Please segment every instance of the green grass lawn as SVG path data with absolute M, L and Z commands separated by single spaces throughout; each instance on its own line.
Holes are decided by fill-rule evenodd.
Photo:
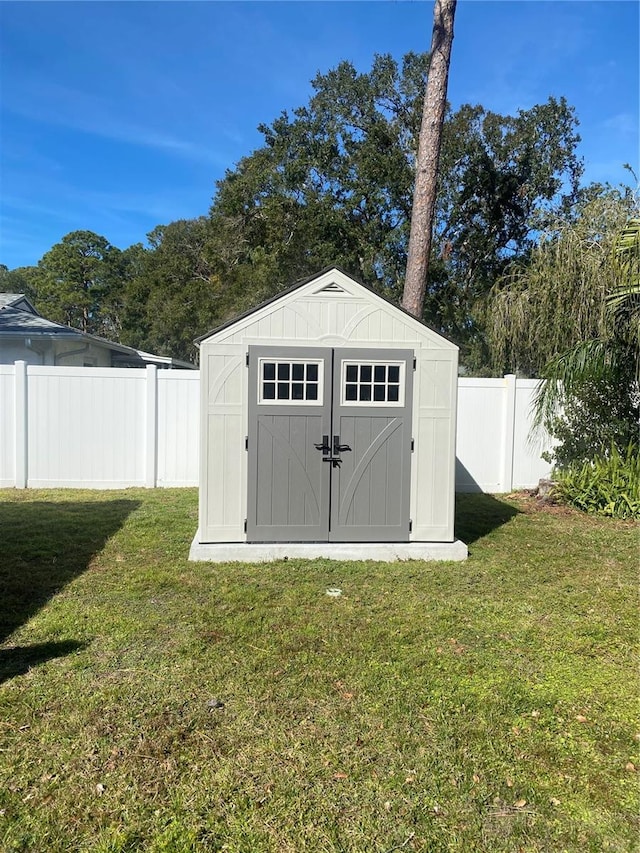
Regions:
M 196 491 L 0 491 L 0 851 L 182 852 L 193 851 L 353 853 L 480 851 L 512 853 L 637 850 L 638 837 L 638 537 L 635 525 L 539 506 L 529 497 L 461 496 L 456 533 L 471 547 L 467 563 L 349 563 L 292 560 L 263 565 L 189 563 L 186 558 L 197 520 Z M 342 589 L 340 598 L 325 594 L 330 586 Z

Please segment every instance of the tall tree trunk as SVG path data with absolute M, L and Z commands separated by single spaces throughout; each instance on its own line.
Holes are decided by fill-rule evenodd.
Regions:
M 402 303 L 402 307 L 417 318 L 421 318 L 424 304 L 436 198 L 437 175 L 445 110 L 455 11 L 457 0 L 435 0 L 430 62 L 420 132 L 407 263 Z

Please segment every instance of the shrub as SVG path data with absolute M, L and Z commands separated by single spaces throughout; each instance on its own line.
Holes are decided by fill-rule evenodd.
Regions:
M 593 460 L 586 462 L 574 462 L 556 472 L 557 485 L 554 490 L 554 496 L 561 501 L 589 513 L 619 518 L 640 518 L 640 449 L 635 443 L 630 443 L 624 453 L 620 453 L 614 443 L 608 453 L 595 456 Z
M 627 377 L 620 380 L 587 383 L 564 402 L 562 413 L 548 419 L 545 425 L 555 442 L 553 452 L 544 455 L 547 461 L 554 463 L 556 468 L 564 470 L 590 461 L 597 457 L 607 457 L 613 443 L 623 455 L 630 443 L 636 444 L 638 432 L 638 395 L 636 383 Z

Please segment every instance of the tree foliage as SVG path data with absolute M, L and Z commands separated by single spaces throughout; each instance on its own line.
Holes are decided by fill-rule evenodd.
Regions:
M 105 238 L 90 231 L 80 230 L 68 234 L 39 260 L 35 278 L 36 308 L 49 319 L 91 333 L 113 337 L 118 335 L 118 321 L 115 307 L 123 276 L 122 253 Z
M 335 264 L 398 303 L 402 293 L 406 264 L 418 138 L 429 62 L 428 54 L 409 53 L 399 62 L 387 55 L 376 56 L 369 71 L 359 72 L 348 61 L 315 78 L 310 102 L 260 127 L 265 143 L 243 159 L 218 182 L 208 215 L 157 226 L 147 243 L 119 251 L 101 236 L 83 230 L 71 233 L 42 257 L 32 283 L 37 305 L 45 316 L 134 345 L 174 356 L 193 357 L 192 339 L 304 277 Z M 537 234 L 575 201 L 582 167 L 577 155 L 577 118 L 564 99 L 552 99 L 510 117 L 492 113 L 477 105 L 448 110 L 444 121 L 435 222 L 423 319 L 461 346 L 463 362 L 477 371 L 488 366 L 484 306 L 491 287 L 513 259 L 527 261 Z
M 628 222 L 614 243 L 613 254 L 614 285 L 607 295 L 607 306 L 613 314 L 617 327 L 623 330 L 629 344 L 636 352 L 636 379 L 640 382 L 640 365 L 638 361 L 638 352 L 640 352 L 640 217 L 634 216 Z
M 496 366 L 543 377 L 537 400 L 537 423 L 545 425 L 560 442 L 554 453 L 557 464 L 563 466 L 607 453 L 613 443 L 622 452 L 631 441 L 637 441 L 638 415 L 638 304 L 619 301 L 621 294 L 633 296 L 633 283 L 625 273 L 634 267 L 625 264 L 622 253 L 629 238 L 629 226 L 625 226 L 636 205 L 633 194 L 607 188 L 589 192 L 572 219 L 558 222 L 541 236 L 527 263 L 514 264 L 494 289 L 489 306 L 489 334 Z
M 148 235 L 149 249 L 136 245 L 128 249 L 129 279 L 126 289 L 126 308 L 123 315 L 121 341 L 126 344 L 187 360 L 195 360 L 197 354 L 193 342 L 196 337 L 214 326 L 219 316 L 219 292 L 218 281 L 207 258 L 209 223 L 205 217 L 193 220 L 178 220 L 166 226 L 158 226 Z
M 427 54 L 407 54 L 400 65 L 387 55 L 376 57 L 370 72 L 358 73 L 348 61 L 313 80 L 314 93 L 308 105 L 280 116 L 269 126 L 261 126 L 266 144 L 247 157 L 219 183 L 210 213 L 221 265 L 220 274 L 241 301 L 252 281 L 260 298 L 273 295 L 292 281 L 334 263 L 399 302 L 406 265 L 418 136 L 428 64 Z M 502 116 L 468 105 L 446 115 L 430 272 L 423 317 L 432 326 L 461 343 L 467 355 L 482 348 L 482 333 L 472 319 L 479 303 L 511 257 L 527 255 L 536 231 L 552 212 L 566 207 L 575 199 L 582 168 L 575 151 L 578 140 L 575 114 L 563 99 L 551 100 L 514 116 Z
M 609 188 L 590 191 L 569 217 L 554 218 L 540 235 L 530 254 L 511 263 L 491 291 L 487 315 L 487 330 L 494 368 L 500 372 L 508 371 L 538 377 L 549 362 L 583 342 L 608 339 L 613 332 L 612 317 L 606 308 L 606 297 L 614 288 L 616 276 L 612 258 L 615 242 L 632 209 L 631 196 Z
M 0 264 L 0 292 L 9 293 L 24 293 L 32 302 L 35 298 L 36 294 L 35 276 L 37 271 L 35 267 L 22 267 L 11 270 L 4 264 Z

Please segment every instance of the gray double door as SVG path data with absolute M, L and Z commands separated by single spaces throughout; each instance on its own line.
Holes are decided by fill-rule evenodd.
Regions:
M 412 350 L 250 346 L 249 351 L 249 401 L 247 538 L 249 542 L 356 541 L 396 542 L 409 540 L 410 521 L 409 517 L 413 356 Z

